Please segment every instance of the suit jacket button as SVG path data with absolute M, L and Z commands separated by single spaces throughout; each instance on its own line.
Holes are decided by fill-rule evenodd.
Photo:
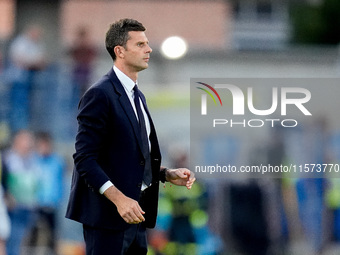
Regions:
M 145 165 L 145 161 L 143 159 L 140 163 L 140 165 L 143 165 L 141 166 Z
M 137 186 L 139 188 L 141 188 L 142 184 L 143 183 L 138 183 Z

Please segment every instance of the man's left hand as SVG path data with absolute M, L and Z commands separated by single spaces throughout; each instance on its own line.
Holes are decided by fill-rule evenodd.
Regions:
M 194 173 L 188 169 L 184 168 L 180 168 L 176 169 L 167 169 L 166 174 L 166 180 L 171 183 L 180 186 L 185 186 L 188 188 L 186 189 L 191 189 L 192 186 L 196 179 L 194 176 Z

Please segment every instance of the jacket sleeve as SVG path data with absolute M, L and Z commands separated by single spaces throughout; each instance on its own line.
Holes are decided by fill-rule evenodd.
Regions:
M 79 104 L 79 113 L 77 118 L 78 122 L 78 134 L 77 132 L 75 147 L 76 151 L 73 156 L 76 170 L 85 181 L 89 185 L 93 188 L 98 191 L 103 184 L 109 180 L 109 178 L 98 163 L 98 157 L 108 131 L 107 125 L 109 110 L 109 101 L 104 91 L 98 88 L 94 87 L 86 92 Z

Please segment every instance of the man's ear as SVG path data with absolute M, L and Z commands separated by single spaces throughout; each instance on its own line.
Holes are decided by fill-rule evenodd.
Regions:
M 114 48 L 114 52 L 117 58 L 124 58 L 124 48 L 121 46 L 117 46 L 115 47 Z

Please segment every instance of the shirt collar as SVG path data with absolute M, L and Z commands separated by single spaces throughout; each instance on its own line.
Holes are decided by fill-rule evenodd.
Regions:
M 119 70 L 114 64 L 113 69 L 117 76 L 120 81 L 124 87 L 127 91 L 132 92 L 135 85 L 139 83 L 137 81 L 135 84 L 135 82 L 120 70 Z

